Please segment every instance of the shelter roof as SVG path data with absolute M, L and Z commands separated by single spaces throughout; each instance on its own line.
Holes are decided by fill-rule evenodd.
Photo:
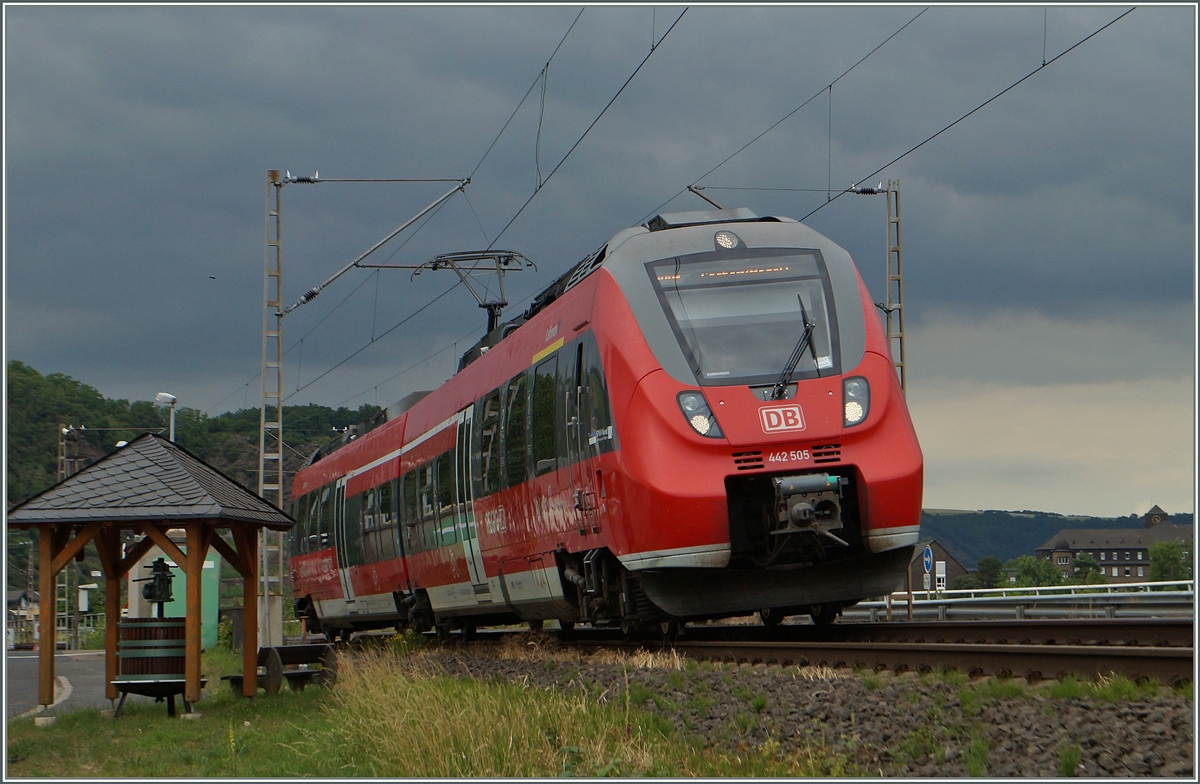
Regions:
M 99 521 L 135 524 L 142 522 L 180 522 L 202 519 L 217 519 L 282 530 L 290 529 L 295 522 L 279 509 L 230 479 L 186 450 L 156 434 L 147 433 L 63 481 L 9 510 L 6 518 L 10 526 L 21 528 L 42 524 L 84 524 Z

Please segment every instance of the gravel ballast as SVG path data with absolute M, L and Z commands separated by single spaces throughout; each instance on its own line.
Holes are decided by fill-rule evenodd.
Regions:
M 452 645 L 422 650 L 416 657 L 448 675 L 499 680 L 576 693 L 583 690 L 598 700 L 624 700 L 627 682 L 632 705 L 661 716 L 681 736 L 701 739 L 705 745 L 733 753 L 751 753 L 778 743 L 778 754 L 814 753 L 845 762 L 844 773 L 891 776 L 1060 776 L 1070 769 L 1078 776 L 1143 776 L 1193 778 L 1194 709 L 1192 700 L 1163 688 L 1156 697 L 1111 701 L 1090 697 L 1057 698 L 1025 682 L 967 681 L 960 677 L 874 674 L 824 668 L 698 664 L 667 653 L 618 654 L 609 651 L 585 656 L 545 634 L 503 644 Z

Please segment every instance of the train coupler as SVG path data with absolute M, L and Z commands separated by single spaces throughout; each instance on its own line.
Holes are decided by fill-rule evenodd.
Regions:
M 843 529 L 843 523 L 841 515 L 843 487 L 848 483 L 847 478 L 822 473 L 776 477 L 772 479 L 775 491 L 776 522 L 779 526 L 770 532 L 773 537 L 798 533 L 809 533 L 847 547 L 848 543 L 831 532 Z

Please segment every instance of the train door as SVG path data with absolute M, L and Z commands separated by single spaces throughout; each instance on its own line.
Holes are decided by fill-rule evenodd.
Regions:
M 458 538 L 462 544 L 470 578 L 477 601 L 490 602 L 491 597 L 478 538 L 474 511 L 473 486 L 471 475 L 471 449 L 474 405 L 463 411 L 458 430 L 455 468 L 457 476 L 457 522 L 459 533 Z
M 585 340 L 581 338 L 575 347 L 573 361 L 568 363 L 568 382 L 566 386 L 565 405 L 568 472 L 572 486 L 575 512 L 581 534 L 599 533 L 599 518 L 597 512 L 596 482 L 588 458 L 599 453 L 593 447 L 595 443 L 594 437 L 590 437 L 590 403 L 585 370 Z
M 346 476 L 338 479 L 335 486 L 333 504 L 333 528 L 339 575 L 347 612 L 356 613 L 355 596 L 352 586 L 350 572 L 351 562 L 349 556 L 352 545 L 349 537 L 354 534 L 348 532 L 346 509 Z

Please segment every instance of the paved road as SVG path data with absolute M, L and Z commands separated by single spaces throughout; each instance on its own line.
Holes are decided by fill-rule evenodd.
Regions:
M 115 707 L 104 695 L 104 651 L 72 651 L 55 654 L 55 675 L 65 677 L 70 686 L 70 695 L 50 712 L 55 714 L 82 708 L 106 708 Z M 6 716 L 10 718 L 38 706 L 38 653 L 29 651 L 7 651 L 5 658 L 7 668 L 5 688 Z

